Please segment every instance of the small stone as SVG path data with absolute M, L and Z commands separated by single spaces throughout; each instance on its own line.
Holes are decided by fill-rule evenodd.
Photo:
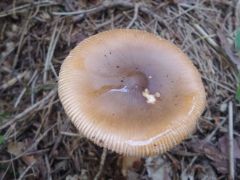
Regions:
M 12 30 L 13 32 L 17 32 L 19 28 L 18 27 L 17 25 L 13 24 L 12 26 Z
M 228 104 L 227 106 L 227 103 L 224 103 L 220 105 L 220 112 L 223 112 L 221 113 L 226 112 Z

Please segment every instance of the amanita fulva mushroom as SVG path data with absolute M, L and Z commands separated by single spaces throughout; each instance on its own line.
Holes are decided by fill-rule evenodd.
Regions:
M 203 84 L 199 73 L 187 56 L 183 52 L 170 42 L 150 33 L 138 30 L 127 30 L 119 29 L 103 32 L 88 38 L 75 47 L 64 61 L 61 68 L 59 79 L 59 93 L 60 99 L 67 114 L 80 132 L 89 139 L 98 145 L 114 151 L 121 154 L 136 156 L 145 156 L 163 153 L 179 143 L 186 138 L 195 130 L 197 120 L 203 111 L 206 98 Z

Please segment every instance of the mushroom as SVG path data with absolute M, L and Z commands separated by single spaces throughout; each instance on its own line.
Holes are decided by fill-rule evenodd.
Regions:
M 137 156 L 141 157 L 145 156 L 154 155 L 165 152 L 185 139 L 195 130 L 197 121 L 204 109 L 206 99 L 204 87 L 200 75 L 189 58 L 178 48 L 168 41 L 150 33 L 138 30 L 117 29 L 100 33 L 92 36 L 84 40 L 73 49 L 64 61 L 61 67 L 59 78 L 59 86 L 58 90 L 60 99 L 67 114 L 78 130 L 86 137 L 98 145 L 124 155 Z

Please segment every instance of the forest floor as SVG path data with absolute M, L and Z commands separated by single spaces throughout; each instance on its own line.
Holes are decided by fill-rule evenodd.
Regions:
M 226 177 L 240 179 L 240 118 L 239 107 L 240 91 L 238 87 L 240 62 L 237 52 L 240 48 L 240 43 L 235 45 L 237 30 L 240 24 L 240 1 L 224 0 L 162 0 L 130 1 L 118 0 L 112 1 L 104 0 L 0 0 L 0 179 L 66 179 L 70 180 L 85 179 L 123 179 L 121 171 L 121 156 L 110 151 L 105 151 L 80 135 L 67 117 L 59 100 L 57 92 L 58 75 L 61 64 L 72 48 L 78 43 L 84 39 L 99 32 L 115 28 L 132 28 L 139 29 L 154 33 L 173 42 L 189 56 L 201 74 L 207 94 L 207 106 L 198 123 L 197 130 L 190 138 L 166 153 L 155 157 L 146 158 L 136 167 L 131 170 L 128 179 L 226 179 Z

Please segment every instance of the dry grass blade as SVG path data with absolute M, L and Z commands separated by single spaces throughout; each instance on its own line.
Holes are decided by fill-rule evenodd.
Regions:
M 193 24 L 194 28 L 203 36 L 200 38 L 206 39 L 207 42 L 215 49 L 219 51 L 220 49 L 220 47 L 218 45 L 211 37 L 199 24 Z
M 27 89 L 28 88 L 24 88 L 19 95 L 15 103 L 14 104 L 14 108 L 16 108 L 19 104 Z
M 63 135 L 73 137 L 84 137 L 82 135 L 78 133 L 74 133 L 61 131 L 60 133 Z
M 58 24 L 55 25 L 52 36 L 50 42 L 48 49 L 47 55 L 46 58 L 44 67 L 43 82 L 46 83 L 47 79 L 47 73 L 50 67 L 51 68 L 52 68 L 52 64 L 51 60 L 52 60 L 55 49 L 60 35 L 63 27 L 64 22 L 63 20 L 61 24 L 59 29 Z

